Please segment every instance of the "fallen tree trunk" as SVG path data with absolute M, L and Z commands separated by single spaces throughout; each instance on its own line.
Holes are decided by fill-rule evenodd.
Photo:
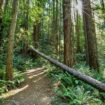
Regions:
M 61 63 L 54 59 L 40 52 L 32 47 L 31 46 L 31 50 L 32 50 L 39 55 L 49 61 L 62 69 L 66 71 L 70 74 L 74 76 L 76 78 L 83 81 L 88 84 L 96 88 L 101 91 L 105 92 L 105 84 L 91 77 L 84 74 L 69 67 L 62 63 Z

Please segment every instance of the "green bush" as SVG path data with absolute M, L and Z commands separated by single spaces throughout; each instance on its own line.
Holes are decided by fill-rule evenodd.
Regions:
M 1 80 L 0 81 L 0 94 L 4 93 L 11 89 L 18 87 L 23 81 L 24 83 L 25 77 L 24 79 L 24 75 L 19 72 L 15 72 L 14 76 L 15 74 L 15 76 L 13 81 Z

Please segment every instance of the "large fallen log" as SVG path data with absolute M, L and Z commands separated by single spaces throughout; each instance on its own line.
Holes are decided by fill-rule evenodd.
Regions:
M 54 59 L 40 52 L 32 47 L 31 46 L 31 50 L 32 50 L 39 55 L 49 61 L 62 69 L 66 71 L 73 76 L 78 79 L 83 81 L 88 84 L 94 87 L 95 88 L 96 88 L 101 91 L 105 92 L 105 84 L 95 79 L 80 72 L 75 70 L 76 69 L 73 69 L 69 67 L 62 63 L 61 63 Z

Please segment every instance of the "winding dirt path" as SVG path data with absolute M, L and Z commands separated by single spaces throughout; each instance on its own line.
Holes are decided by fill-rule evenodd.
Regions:
M 25 82 L 21 87 L 11 91 L 3 95 L 3 96 L 6 100 L 6 102 L 0 105 L 51 105 L 51 99 L 53 95 L 53 93 L 51 91 L 51 87 L 50 83 L 51 84 L 49 79 L 46 76 L 43 68 L 38 68 L 36 69 L 28 70 L 26 73 L 26 78 L 27 78 Z

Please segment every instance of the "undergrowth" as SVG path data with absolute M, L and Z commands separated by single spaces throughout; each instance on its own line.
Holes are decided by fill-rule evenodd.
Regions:
M 46 69 L 46 71 L 47 75 L 51 78 L 53 86 L 53 89 L 56 95 L 52 98 L 52 104 L 55 105 L 105 105 L 105 93 L 103 93 L 94 88 L 87 84 L 82 81 L 79 80 L 75 78 L 66 72 L 57 67 L 52 65 L 47 61 L 41 58 L 35 59 L 28 56 L 25 57 L 25 56 L 17 54 L 15 54 L 14 59 L 14 80 L 12 81 L 6 81 L 5 76 L 5 67 L 6 69 L 5 62 L 6 62 L 4 58 L 5 58 L 6 55 L 4 54 L 1 55 L 0 56 L 0 95 L 6 92 L 10 90 L 8 89 L 12 89 L 17 87 L 25 80 L 24 75 L 22 75 L 23 72 L 34 67 L 39 67 L 43 65 Z M 74 67 L 74 69 L 75 69 L 94 78 L 103 82 L 105 82 L 104 66 L 104 62 L 101 62 L 100 73 L 95 72 L 97 71 L 92 70 L 87 66 L 85 64 L 84 59 L 79 59 L 84 62 L 77 63 Z M 84 57 L 79 57 L 81 58 L 85 57 L 83 56 Z
M 5 79 L 1 79 L 0 82 L 0 95 L 3 93 L 7 92 L 11 89 L 18 87 L 24 80 L 24 75 L 19 72 L 15 71 L 14 74 L 14 80 L 12 81 L 8 81 Z
M 0 95 L 1 95 L 6 92 L 8 92 L 8 91 L 17 87 L 21 85 L 20 84 L 24 82 L 25 78 L 23 71 L 24 73 L 25 71 L 30 69 L 34 67 L 40 67 L 38 66 L 42 65 L 43 62 L 40 62 L 40 59 L 37 59 L 37 62 L 36 59 L 34 59 L 28 56 L 19 55 L 18 53 L 18 56 L 15 52 L 14 59 L 14 77 L 13 81 L 7 81 L 5 76 L 6 74 L 6 67 L 5 63 L 6 65 L 6 60 L 4 59 L 6 55 L 7 54 L 3 53 L 0 55 Z
M 49 64 L 47 64 L 48 70 L 47 68 L 47 72 L 48 76 L 52 79 L 53 87 L 53 89 L 56 95 L 53 99 L 52 104 L 55 105 L 105 105 L 105 93 L 101 92 L 87 84 L 75 78 L 66 72 L 57 67 L 52 66 Z M 93 70 L 93 71 L 89 69 L 90 68 L 86 66 L 86 65 L 82 63 L 83 64 L 78 64 L 74 66 L 75 69 L 94 78 L 103 82 L 105 82 L 104 74 L 103 76 L 100 69 L 100 73 L 98 73 Z

